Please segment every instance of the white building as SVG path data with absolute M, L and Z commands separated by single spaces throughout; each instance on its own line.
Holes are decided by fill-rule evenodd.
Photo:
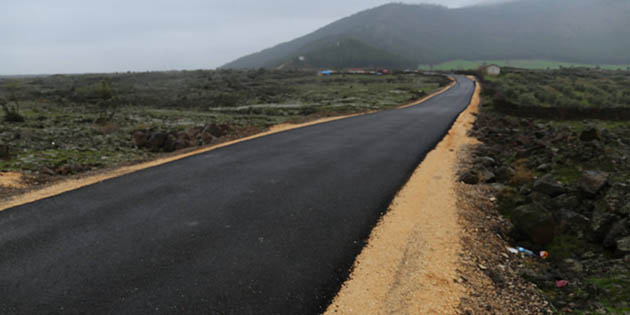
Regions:
M 481 67 L 480 69 L 483 74 L 492 76 L 496 76 L 500 75 L 501 71 L 501 68 L 497 65 L 492 64 L 490 65 L 486 65 Z

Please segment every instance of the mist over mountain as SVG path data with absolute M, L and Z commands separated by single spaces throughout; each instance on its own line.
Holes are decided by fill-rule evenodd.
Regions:
M 330 24 L 308 35 L 238 59 L 225 65 L 224 68 L 275 68 L 280 66 L 313 67 L 355 67 L 376 65 L 399 68 L 413 68 L 421 64 L 436 64 L 452 60 L 541 59 L 568 62 L 595 64 L 630 64 L 630 0 L 518 0 L 513 1 L 450 9 L 442 6 L 432 5 L 414 5 L 394 3 L 363 11 Z

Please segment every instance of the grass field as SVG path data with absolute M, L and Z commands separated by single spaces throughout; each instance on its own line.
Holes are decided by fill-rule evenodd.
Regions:
M 590 70 L 582 68 L 578 69 L 566 69 L 547 71 L 530 70 L 506 71 L 498 77 L 485 77 L 486 93 L 490 100 L 502 99 L 522 107 L 553 108 L 575 108 L 608 109 L 630 108 L 630 72 L 620 71 Z
M 609 70 L 627 70 L 630 66 L 630 65 L 598 65 L 560 62 L 545 60 L 494 60 L 478 61 L 456 60 L 447 62 L 432 66 L 428 65 L 420 65 L 418 69 L 425 70 L 439 70 L 443 71 L 454 70 L 474 70 L 485 64 L 495 64 L 504 67 L 511 67 L 527 69 L 548 69 L 571 68 L 579 67 L 592 68 L 598 68 Z
M 425 96 L 451 82 L 445 77 L 408 74 L 382 76 L 368 75 L 355 75 L 322 77 L 311 71 L 196 71 L 44 76 L 23 78 L 0 79 L 0 104 L 5 103 L 7 107 L 0 107 L 0 149 L 9 145 L 10 157 L 0 155 L 0 171 L 18 171 L 40 178 L 43 172 L 53 177 L 115 166 L 122 164 L 151 159 L 162 154 L 137 147 L 134 135 L 137 131 L 180 135 L 188 130 L 210 125 L 227 126 L 228 134 L 205 140 L 201 144 L 217 143 L 263 131 L 270 126 L 283 123 L 298 122 L 331 116 L 391 108 Z M 14 111 L 18 114 L 14 117 L 7 114 Z

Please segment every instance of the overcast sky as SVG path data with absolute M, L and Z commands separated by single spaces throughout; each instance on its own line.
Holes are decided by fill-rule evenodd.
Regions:
M 207 69 L 214 68 L 242 56 L 306 34 L 338 19 L 366 9 L 390 2 L 375 0 L 326 0 L 312 1 L 288 0 L 132 0 L 0 0 L 0 74 L 74 73 L 196 69 Z M 489 1 L 479 0 L 436 0 L 414 1 L 408 3 L 436 3 L 451 7 L 459 7 Z

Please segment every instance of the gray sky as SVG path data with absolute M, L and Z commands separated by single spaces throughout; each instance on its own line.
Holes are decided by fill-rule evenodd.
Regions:
M 366 9 L 390 2 L 379 0 L 326 0 L 312 1 L 288 0 L 122 0 L 0 0 L 0 74 L 72 73 L 161 70 L 204 69 L 214 68 L 239 57 L 306 34 L 338 19 Z M 406 1 L 412 3 L 436 3 L 451 7 L 458 7 L 488 1 L 480 0 L 426 0 L 422 1 Z

